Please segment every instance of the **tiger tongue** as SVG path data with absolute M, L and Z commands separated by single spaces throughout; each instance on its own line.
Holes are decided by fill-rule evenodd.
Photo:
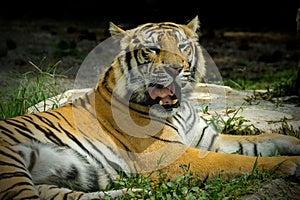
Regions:
M 148 91 L 149 95 L 153 100 L 157 98 L 158 97 L 162 98 L 162 101 L 164 98 L 167 102 L 168 97 L 169 98 L 175 94 L 175 87 L 173 83 L 168 86 L 163 88 L 159 88 L 155 86 L 149 87 L 148 86 Z

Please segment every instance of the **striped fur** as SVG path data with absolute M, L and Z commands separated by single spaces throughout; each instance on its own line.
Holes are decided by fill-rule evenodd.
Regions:
M 198 18 L 196 17 L 186 25 L 169 22 L 159 23 L 148 23 L 126 31 L 111 23 L 109 31 L 113 34 L 122 34 L 121 52 L 101 76 L 95 88 L 73 102 L 57 109 L 39 113 L 19 116 L 0 122 L 0 199 L 95 199 L 103 197 L 104 193 L 99 190 L 114 181 L 122 171 L 129 176 L 135 173 L 142 173 L 155 179 L 155 170 L 167 174 L 168 178 L 173 179 L 185 172 L 179 167 L 183 164 L 190 165 L 190 170 L 200 178 L 205 179 L 219 175 L 222 170 L 222 176 L 229 177 L 250 173 L 258 155 L 268 156 L 277 151 L 287 155 L 300 155 L 300 140 L 295 138 L 276 134 L 268 134 L 257 136 L 239 136 L 221 135 L 199 118 L 187 99 L 195 83 L 201 80 L 205 72 L 204 56 L 197 40 Z M 271 168 L 284 175 L 299 177 L 300 156 L 281 156 L 279 157 L 258 157 L 258 169 Z M 111 196 L 120 196 L 127 191 L 110 191 Z M 231 154 L 241 151 L 244 155 Z M 70 188 L 70 182 L 77 187 Z

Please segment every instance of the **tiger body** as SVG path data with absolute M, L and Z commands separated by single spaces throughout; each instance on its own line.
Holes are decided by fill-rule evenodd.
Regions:
M 21 198 L 36 199 L 51 198 L 56 199 L 85 199 L 100 198 L 103 194 L 94 188 L 102 189 L 117 178 L 120 172 L 124 172 L 128 175 L 138 173 L 155 177 L 155 172 L 166 173 L 168 179 L 173 179 L 186 172 L 179 167 L 184 164 L 189 165 L 192 172 L 200 178 L 205 179 L 219 175 L 221 171 L 223 177 L 232 177 L 250 173 L 257 158 L 259 169 L 267 168 L 272 169 L 277 166 L 276 171 L 285 175 L 299 177 L 300 151 L 300 140 L 296 138 L 277 134 L 264 134 L 256 136 L 235 136 L 219 134 L 215 129 L 204 122 L 188 102 L 188 98 L 195 84 L 205 73 L 205 64 L 203 55 L 197 41 L 198 17 L 183 25 L 170 22 L 144 24 L 126 31 L 111 23 L 109 31 L 113 34 L 122 34 L 121 47 L 122 51 L 101 76 L 95 88 L 73 102 L 57 109 L 15 117 L 0 122 L 1 139 L 0 152 L 0 199 L 17 199 Z M 64 178 L 79 186 L 75 190 L 71 190 L 66 182 L 56 181 Z M 42 170 L 47 165 L 51 170 L 42 173 L 34 173 Z M 67 163 L 56 165 L 65 155 Z M 267 157 L 277 152 L 287 156 Z M 241 151 L 244 155 L 232 154 Z M 51 160 L 42 160 L 45 155 Z M 90 187 L 87 182 L 93 183 Z M 83 163 L 79 168 L 78 163 Z

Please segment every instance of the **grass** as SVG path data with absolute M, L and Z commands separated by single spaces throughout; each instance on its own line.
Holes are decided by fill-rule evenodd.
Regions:
M 5 91 L 0 91 L 1 96 L 0 103 L 0 121 L 8 118 L 25 114 L 28 107 L 32 106 L 48 98 L 56 95 L 59 93 L 64 91 L 61 86 L 60 82 L 60 78 L 65 76 L 62 74 L 56 74 L 56 68 L 59 66 L 60 62 L 58 62 L 53 65 L 45 65 L 45 58 L 37 65 L 31 62 L 30 63 L 34 69 L 24 74 L 17 74 L 20 78 L 19 84 L 17 88 L 11 88 L 8 93 Z M 53 101 L 53 108 L 57 107 L 57 103 Z
M 242 69 L 241 74 L 239 77 L 232 79 L 225 80 L 224 83 L 226 85 L 237 89 L 246 90 L 253 90 L 266 89 L 273 90 L 277 91 L 276 95 L 281 95 L 288 94 L 292 92 L 293 88 L 291 88 L 291 84 L 294 80 L 296 75 L 296 70 L 290 69 L 285 69 L 287 70 L 279 71 L 276 73 L 262 73 L 259 78 L 253 79 L 251 79 L 247 78 L 247 71 L 243 70 Z
M 220 115 L 222 114 L 217 113 L 213 114 L 210 119 L 207 119 L 203 118 L 207 123 L 213 125 L 219 133 L 225 134 L 238 135 L 256 135 L 261 134 L 261 132 L 255 125 L 251 124 L 247 124 L 245 123 L 250 121 L 246 119 L 242 116 L 238 116 L 239 111 L 243 111 L 244 102 L 238 109 L 227 107 L 225 112 L 225 116 Z M 203 110 L 204 114 L 208 112 L 208 107 Z
M 271 180 L 280 177 L 279 175 L 275 175 L 271 170 L 258 171 L 256 163 L 254 163 L 252 172 L 248 175 L 241 176 L 237 178 L 225 179 L 221 177 L 222 172 L 220 172 L 220 177 L 208 180 L 209 181 L 200 180 L 190 171 L 188 166 L 180 166 L 186 169 L 186 173 L 184 175 L 177 177 L 174 181 L 166 180 L 166 174 L 157 174 L 157 181 L 152 181 L 147 178 L 140 175 L 130 178 L 121 177 L 116 183 L 114 187 L 108 187 L 107 190 L 111 189 L 132 188 L 143 188 L 143 190 L 135 193 L 131 192 L 119 198 L 123 200 L 132 199 L 147 199 L 151 200 L 158 199 L 168 199 L 172 200 L 176 199 L 181 200 L 219 199 L 237 199 L 241 196 L 254 193 L 262 190 L 262 185 Z M 111 199 L 108 195 L 105 199 Z
M 131 192 L 117 199 L 147 199 L 151 200 L 158 199 L 210 199 L 237 199 L 241 196 L 255 193 L 262 190 L 263 185 L 279 177 L 270 171 L 265 170 L 259 172 L 256 167 L 256 163 L 253 163 L 253 170 L 251 174 L 242 176 L 237 178 L 225 179 L 221 177 L 222 172 L 220 172 L 220 177 L 208 180 L 200 180 L 189 170 L 189 166 L 179 166 L 186 170 L 186 173 L 182 176 L 177 177 L 175 181 L 166 180 L 166 174 L 157 174 L 157 181 L 152 181 L 146 177 L 138 175 L 129 178 L 122 176 L 112 185 L 108 185 L 106 190 L 126 188 L 142 188 L 143 190 L 135 193 Z M 2 97 L 0 102 L 1 120 L 19 115 L 23 115 L 28 107 L 55 95 L 61 92 L 61 87 L 59 81 L 61 74 L 56 74 L 56 68 L 59 64 L 59 62 L 53 65 L 47 65 L 43 71 L 44 60 L 38 65 L 32 64 L 34 70 L 25 74 L 21 74 L 22 79 L 19 86 L 11 90 L 10 94 L 1 95 Z M 226 113 L 228 118 L 224 118 L 220 115 L 216 114 L 211 122 L 223 133 L 228 134 L 259 134 L 259 130 L 252 126 L 244 126 L 244 123 L 248 121 L 242 117 L 236 114 L 243 109 L 243 105 L 238 109 L 227 108 Z M 289 134 L 299 134 L 300 131 L 294 129 L 286 124 L 286 121 L 283 120 L 282 132 Z M 209 113 L 209 108 L 205 107 L 202 112 Z M 107 195 L 104 199 L 111 199 Z

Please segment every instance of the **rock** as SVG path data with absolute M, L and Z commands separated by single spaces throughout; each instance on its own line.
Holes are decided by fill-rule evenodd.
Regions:
M 77 97 L 81 96 L 85 93 L 92 89 L 93 88 L 86 88 L 84 89 L 78 89 L 74 90 L 72 89 L 67 91 L 63 93 L 47 99 L 38 103 L 33 106 L 29 107 L 26 112 L 27 113 L 35 113 L 50 110 L 54 108 L 60 107 L 68 103 L 71 103 L 73 99 L 77 98 Z
M 225 120 L 233 116 L 235 112 L 228 114 L 225 113 L 228 108 L 236 110 L 240 109 L 236 115 L 236 117 L 242 116 L 246 121 L 243 126 L 247 126 L 252 124 L 257 128 L 263 132 L 277 132 L 281 127 L 283 123 L 287 123 L 288 126 L 292 126 L 296 130 L 300 129 L 300 108 L 294 104 L 287 103 L 281 102 L 279 106 L 276 102 L 274 102 L 263 100 L 255 100 L 255 102 L 250 104 L 245 99 L 253 97 L 253 91 L 237 90 L 226 86 L 210 84 L 199 84 L 196 89 L 196 91 L 191 98 L 196 108 L 199 112 L 199 115 L 207 119 L 211 119 L 213 115 L 218 114 L 222 116 Z M 209 114 L 200 111 L 207 105 Z

